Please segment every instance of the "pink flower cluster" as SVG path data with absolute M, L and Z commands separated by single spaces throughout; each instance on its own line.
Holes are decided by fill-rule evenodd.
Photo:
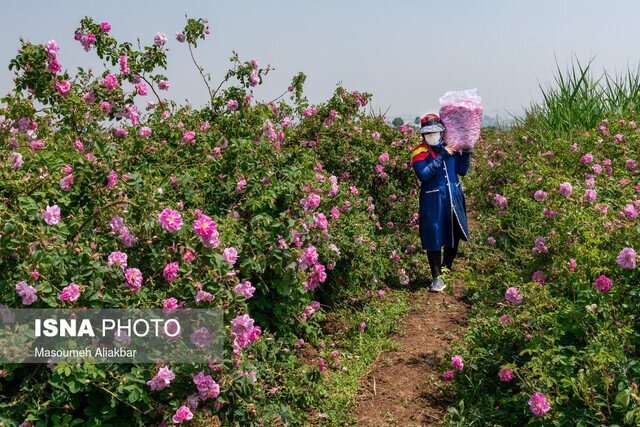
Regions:
M 243 347 L 244 349 L 254 341 L 257 340 L 261 333 L 261 328 L 258 326 L 254 326 L 254 320 L 246 314 L 233 318 L 231 325 L 231 337 L 233 344 L 233 352 L 238 355 Z
M 543 271 L 539 270 L 536 270 L 532 275 L 532 280 L 538 283 L 543 284 L 545 281 L 545 275 Z
M 317 107 L 313 106 L 303 110 L 303 116 L 306 117 L 310 117 L 316 115 L 318 110 L 317 111 Z
M 456 355 L 451 358 L 451 362 L 454 369 L 460 371 L 464 368 L 463 358 L 460 355 Z M 455 376 L 455 371 L 453 370 L 447 370 L 443 373 L 442 377 L 444 381 L 452 381 Z
M 71 88 L 71 85 L 69 81 L 65 80 L 60 80 L 62 81 L 57 81 L 55 84 L 55 88 L 56 90 L 61 96 L 66 97 L 68 93 Z
M 503 196 L 499 194 L 497 194 L 494 196 L 494 200 L 498 207 L 502 208 L 506 207 L 508 202 L 506 197 Z
M 319 372 L 323 373 L 324 372 L 326 371 L 326 362 L 324 358 L 320 357 L 318 360 L 318 364 Z
M 250 86 L 255 87 L 260 81 L 259 74 L 257 70 L 254 70 L 250 73 L 249 78 L 249 82 Z
M 23 281 L 19 281 L 21 282 L 16 283 L 15 288 L 17 293 L 22 299 L 22 305 L 30 305 L 38 299 L 37 295 L 37 290 L 32 286 Z
M 148 92 L 148 88 L 144 82 L 140 82 L 135 85 L 136 91 L 137 94 L 141 96 L 146 96 Z
M 597 291 L 601 293 L 606 293 L 612 286 L 612 282 L 608 277 L 604 275 L 600 275 L 594 282 L 594 286 Z
M 521 302 L 523 300 L 523 296 L 519 294 L 519 289 L 515 287 L 509 287 L 506 291 L 504 296 L 507 301 L 513 304 L 517 304 Z
M 163 228 L 170 232 L 172 232 L 181 229 L 183 221 L 180 213 L 170 208 L 166 208 L 158 215 L 158 220 Z
M 550 410 L 550 404 L 545 395 L 541 392 L 537 392 L 532 395 L 528 401 L 528 404 L 532 412 L 537 416 L 542 416 Z
M 537 201 L 542 201 L 546 199 L 547 197 L 547 192 L 546 192 L 542 190 L 537 190 L 534 194 L 534 199 Z
M 235 111 L 238 109 L 239 105 L 238 101 L 234 99 L 230 99 L 227 103 L 227 108 L 231 111 Z
M 108 189 L 113 189 L 117 183 L 118 178 L 118 174 L 115 170 L 111 169 L 108 176 L 107 177 L 107 182 L 105 186 Z
M 580 161 L 581 163 L 586 164 L 592 163 L 594 159 L 594 157 L 591 153 L 587 153 L 582 156 L 581 155 Z
M 636 218 L 638 215 L 638 211 L 634 205 L 632 204 L 626 204 L 623 208 L 623 212 L 625 216 L 628 220 L 632 220 Z
M 444 381 L 450 381 L 454 378 L 455 374 L 456 373 L 452 370 L 448 370 L 443 373 L 442 377 Z
M 501 368 L 498 374 L 500 381 L 505 382 L 510 382 L 513 378 L 513 374 L 511 369 L 509 368 Z
M 202 283 L 198 284 L 198 290 L 194 298 L 194 299 L 197 305 L 198 304 L 202 301 L 207 301 L 212 302 L 215 298 L 211 293 L 203 290 L 202 287 Z
M 95 34 L 90 33 L 86 33 L 81 29 L 77 29 L 74 35 L 74 40 L 79 41 L 82 45 L 85 51 L 89 51 L 92 45 L 96 42 L 96 38 Z
M 171 262 L 164 267 L 163 274 L 164 279 L 168 282 L 172 282 L 176 280 L 178 278 L 179 264 L 178 262 Z
M 76 283 L 72 283 L 62 289 L 60 295 L 59 293 L 58 299 L 62 301 L 74 301 L 78 299 L 80 295 L 79 287 Z
M 541 254 L 549 252 L 548 251 L 548 249 L 546 245 L 546 238 L 542 236 L 538 236 L 535 241 L 534 246 L 532 249 L 532 253 L 537 253 Z
M 195 375 L 193 381 L 197 387 L 199 396 L 202 401 L 205 401 L 210 398 L 214 399 L 219 395 L 220 391 L 220 387 L 213 379 L 210 375 L 205 375 L 204 370 Z
M 303 285 L 305 290 L 309 291 L 313 291 L 317 287 L 318 283 L 324 283 L 327 277 L 326 270 L 325 266 L 321 264 L 316 264 L 310 269 L 309 276 L 307 280 Z
M 235 247 L 229 247 L 224 249 L 222 256 L 223 260 L 233 265 L 235 264 L 238 258 L 238 253 Z
M 189 143 L 193 143 L 194 139 L 195 139 L 196 133 L 193 131 L 185 131 L 183 134 L 183 138 L 181 139 L 185 142 Z
M 54 225 L 59 223 L 61 218 L 61 213 L 60 208 L 56 205 L 50 206 L 48 204 L 42 216 L 45 222 L 49 225 Z
M 585 191 L 584 199 L 588 202 L 592 203 L 595 202 L 597 195 L 597 194 L 596 190 L 590 188 L 586 190 Z
M 129 268 L 125 270 L 124 274 L 127 285 L 133 289 L 136 292 L 140 291 L 143 282 L 143 278 L 142 274 L 140 270 L 136 268 Z
M 154 45 L 158 47 L 160 47 L 164 45 L 167 41 L 168 40 L 167 36 L 163 33 L 162 33 L 159 32 L 154 35 Z
M 199 348 L 203 348 L 207 347 L 212 343 L 213 337 L 209 331 L 206 327 L 202 327 L 195 330 L 190 334 L 190 339 L 191 343 L 195 346 Z
M 298 265 L 301 270 L 305 270 L 310 266 L 312 266 L 318 263 L 319 258 L 316 247 L 310 244 L 306 249 L 303 250 L 297 259 L 299 265 Z
M 238 295 L 242 295 L 247 299 L 251 298 L 253 295 L 256 289 L 257 288 L 253 287 L 250 281 L 244 281 L 244 282 L 237 284 L 234 288 L 234 292 Z
M 171 369 L 163 365 L 159 370 L 157 374 L 150 380 L 145 383 L 153 390 L 162 390 L 170 385 L 171 381 L 175 379 L 175 375 Z
M 301 199 L 300 202 L 301 205 L 305 211 L 310 210 L 316 209 L 320 205 L 321 199 L 319 195 L 314 193 L 309 193 L 306 199 Z
M 564 182 L 560 184 L 559 189 L 559 193 L 564 196 L 567 197 L 571 195 L 573 191 L 573 189 L 570 183 L 568 182 Z
M 205 247 L 216 248 L 220 245 L 219 239 L 219 233 L 217 230 L 217 223 L 208 216 L 199 210 L 195 211 L 196 218 L 193 223 L 193 228 L 199 236 L 201 236 Z
M 179 302 L 175 297 L 171 297 L 166 299 L 163 301 L 163 312 L 165 313 L 169 313 L 173 312 L 178 308 L 179 308 L 181 304 Z
M 616 259 L 617 263 L 620 267 L 628 269 L 632 269 L 636 268 L 636 263 L 637 253 L 633 248 L 629 247 L 625 247 L 619 254 Z
M 172 417 L 172 421 L 176 424 L 183 422 L 181 421 L 189 420 L 193 419 L 193 414 L 188 406 L 184 405 L 182 405 L 176 412 Z
M 134 245 L 137 240 L 137 238 L 129 231 L 121 217 L 116 215 L 111 218 L 110 222 L 111 232 L 119 235 L 123 243 L 126 247 L 130 247 Z
M 460 371 L 463 369 L 464 365 L 462 356 L 458 355 L 456 355 L 452 357 L 451 361 L 452 365 L 456 370 Z
M 59 48 L 55 40 L 49 40 L 45 46 L 45 50 L 47 54 L 47 67 L 52 73 L 57 73 L 61 70 L 61 66 L 57 59 Z
M 109 92 L 113 92 L 114 90 L 120 86 L 117 76 L 111 73 L 108 73 L 103 79 L 103 84 L 107 89 Z
M 303 320 L 307 320 L 308 318 L 320 309 L 320 303 L 317 301 L 311 301 L 311 303 L 305 307 L 304 311 L 302 312 L 301 316 Z

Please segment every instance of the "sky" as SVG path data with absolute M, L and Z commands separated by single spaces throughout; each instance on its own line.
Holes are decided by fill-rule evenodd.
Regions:
M 521 115 L 526 107 L 541 100 L 540 86 L 552 84 L 557 65 L 564 70 L 577 58 L 583 65 L 593 58 L 592 68 L 599 74 L 605 69 L 612 74 L 638 68 L 640 31 L 640 1 L 553 0 L 453 0 L 429 1 L 407 0 L 385 1 L 378 0 L 268 1 L 197 1 L 139 0 L 99 2 L 60 0 L 54 1 L 4 2 L 0 42 L 0 95 L 13 89 L 12 74 L 6 66 L 16 53 L 20 36 L 34 43 L 45 43 L 52 38 L 60 45 L 59 62 L 72 73 L 79 66 L 103 71 L 95 52 L 85 52 L 72 36 L 84 16 L 112 23 L 111 34 L 119 40 L 152 44 L 155 32 L 167 33 L 169 51 L 167 76 L 172 84 L 167 96 L 179 102 L 188 101 L 197 106 L 207 103 L 207 90 L 189 56 L 187 46 L 176 41 L 174 36 L 186 23 L 185 16 L 208 19 L 212 34 L 195 50 L 196 59 L 212 76 L 216 87 L 225 75 L 233 49 L 238 52 L 242 60 L 256 59 L 262 67 L 269 63 L 274 69 L 254 92 L 257 99 L 267 101 L 280 95 L 299 71 L 306 73 L 305 94 L 313 104 L 328 100 L 339 83 L 349 90 L 373 93 L 372 110 L 384 113 L 389 120 L 397 116 L 411 118 L 439 110 L 439 98 L 447 91 L 477 88 L 486 114 L 507 118 L 511 115 Z

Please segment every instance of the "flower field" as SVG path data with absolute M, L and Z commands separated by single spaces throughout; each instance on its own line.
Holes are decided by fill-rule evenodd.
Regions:
M 473 206 L 478 212 L 477 248 L 470 260 L 472 274 L 465 278 L 473 308 L 472 318 L 463 341 L 455 345 L 451 369 L 443 373 L 444 380 L 449 381 L 459 403 L 449 409 L 448 424 L 453 425 L 635 425 L 640 424 L 639 365 L 640 333 L 640 276 L 637 252 L 640 247 L 640 169 L 638 165 L 640 134 L 632 113 L 605 116 L 593 127 L 578 126 L 565 133 L 551 132 L 529 121 L 508 131 L 488 132 L 475 155 L 474 179 L 468 181 L 467 188 L 474 198 Z M 455 370 L 459 361 L 464 359 L 464 369 Z
M 235 52 L 217 90 L 203 74 L 203 86 L 211 90 L 211 103 L 199 109 L 162 99 L 171 84 L 161 72 L 168 66 L 167 45 L 196 50 L 210 32 L 205 20 L 190 19 L 171 43 L 162 32 L 149 38 L 149 45 L 137 49 L 110 36 L 111 25 L 85 18 L 74 34 L 82 48 L 108 64 L 103 71 L 79 70 L 70 75 L 58 61 L 59 48 L 54 39 L 37 45 L 23 41 L 9 68 L 15 72 L 15 91 L 3 99 L 1 168 L 0 301 L 5 307 L 58 308 L 85 307 L 147 307 L 171 310 L 180 307 L 217 307 L 224 310 L 226 343 L 223 357 L 202 366 L 184 364 L 120 365 L 50 363 L 46 366 L 4 365 L 0 373 L 0 420 L 7 425 L 145 425 L 189 422 L 205 425 L 296 425 L 323 400 L 325 374 L 347 368 L 331 334 L 327 314 L 340 313 L 350 321 L 347 343 L 362 335 L 380 346 L 389 328 L 402 309 L 402 303 L 384 306 L 384 286 L 402 286 L 422 271 L 417 267 L 427 259 L 415 250 L 413 232 L 417 227 L 414 203 L 415 191 L 407 157 L 414 140 L 412 128 L 393 129 L 380 117 L 364 112 L 372 95 L 339 87 L 327 102 L 311 106 L 303 93 L 304 73 L 297 74 L 279 98 L 269 103 L 255 101 L 253 95 L 271 69 L 255 60 L 243 61 Z
M 15 88 L 0 104 L 0 303 L 3 308 L 218 308 L 224 311 L 224 356 L 202 364 L 68 364 L 54 361 L 44 365 L 5 364 L 0 367 L 0 426 L 100 426 L 198 425 L 207 426 L 346 425 L 355 421 L 349 414 L 359 377 L 382 351 L 393 346 L 388 337 L 412 300 L 407 284 L 422 282 L 428 274 L 428 260 L 419 243 L 417 182 L 409 164 L 411 149 L 420 141 L 412 126 L 389 126 L 384 117 L 367 111 L 372 94 L 339 86 L 327 101 L 312 106 L 304 95 L 305 74 L 296 74 L 281 96 L 267 103 L 255 100 L 272 67 L 232 52 L 230 67 L 215 81 L 197 65 L 198 45 L 211 42 L 207 20 L 192 19 L 172 37 L 162 33 L 140 37 L 148 43 L 139 47 L 113 38 L 111 24 L 85 18 L 71 35 L 88 55 L 96 55 L 106 66 L 94 71 L 59 62 L 57 41 L 22 42 L 9 67 L 15 74 Z M 465 187 L 480 228 L 471 230 L 473 253 L 460 273 L 473 313 L 462 341 L 455 343 L 441 379 L 453 402 L 443 423 L 451 425 L 631 425 L 640 422 L 639 307 L 640 194 L 639 133 L 632 112 L 609 114 L 594 125 L 555 135 L 541 127 L 540 118 L 549 111 L 535 110 L 527 122 L 506 131 L 486 129 L 475 148 Z M 167 48 L 190 50 L 211 101 L 202 107 L 165 100 L 172 84 L 162 72 L 173 65 Z

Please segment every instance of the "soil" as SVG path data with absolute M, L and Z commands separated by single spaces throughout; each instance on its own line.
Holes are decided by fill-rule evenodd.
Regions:
M 455 279 L 455 269 L 463 268 L 464 259 L 457 258 L 454 262 L 454 274 L 455 286 L 451 291 L 452 283 L 447 283 L 447 289 L 440 293 L 430 293 L 424 283 L 411 284 L 413 299 L 410 312 L 402 319 L 395 341 L 399 344 L 398 350 L 383 353 L 371 366 L 368 374 L 363 376 L 357 399 L 357 406 L 354 413 L 357 418 L 357 426 L 432 426 L 443 419 L 448 406 L 452 404 L 438 387 L 442 380 L 442 372 L 450 368 L 450 362 L 442 359 L 453 341 L 461 337 L 466 323 L 468 308 L 462 297 L 463 282 Z

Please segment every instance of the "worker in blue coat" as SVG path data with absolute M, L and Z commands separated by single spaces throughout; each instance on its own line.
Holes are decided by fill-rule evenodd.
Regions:
M 445 143 L 440 136 L 446 129 L 436 114 L 428 114 L 422 118 L 420 131 L 423 141 L 413 149 L 411 164 L 421 183 L 419 202 L 419 230 L 422 246 L 427 251 L 432 277 L 430 290 L 437 292 L 444 290 L 446 286 L 441 276 L 441 264 L 450 270 L 457 253 L 460 238 L 469 242 L 465 198 L 458 176 L 465 176 L 470 166 L 470 150 L 456 150 Z M 444 246 L 444 258 L 441 262 L 441 250 Z

